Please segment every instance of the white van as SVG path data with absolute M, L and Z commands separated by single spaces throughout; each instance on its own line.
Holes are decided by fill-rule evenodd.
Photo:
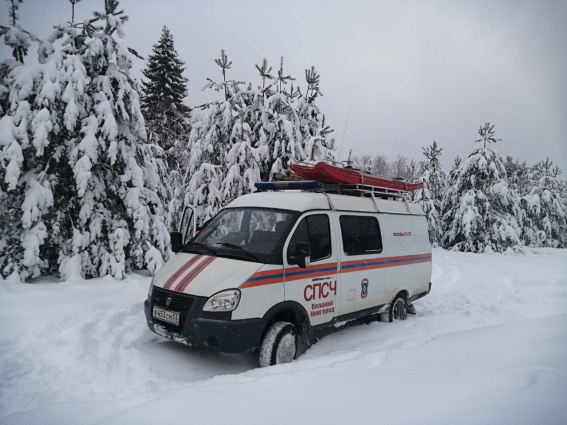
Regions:
M 297 356 L 299 346 L 306 347 L 326 328 L 360 318 L 374 316 L 388 321 L 403 320 L 408 312 L 414 314 L 413 302 L 431 291 L 431 249 L 426 218 L 418 205 L 395 199 L 382 199 L 372 192 L 352 191 L 349 195 L 326 191 L 318 182 L 281 182 L 258 184 L 261 191 L 239 197 L 227 206 L 199 233 L 183 245 L 175 240 L 177 255 L 159 270 L 152 281 L 144 306 L 148 326 L 155 333 L 184 344 L 227 352 L 244 352 L 259 349 L 260 367 L 289 362 Z M 185 210 L 182 229 L 187 240 L 195 229 L 190 210 Z M 172 233 L 172 240 L 181 235 Z M 282 187 L 297 190 L 277 190 Z

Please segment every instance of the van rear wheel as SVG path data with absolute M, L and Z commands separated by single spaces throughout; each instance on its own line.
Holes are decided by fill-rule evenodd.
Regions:
M 291 322 L 279 321 L 272 324 L 266 332 L 261 344 L 259 356 L 259 363 L 260 367 L 264 367 L 291 362 L 296 357 L 297 351 L 297 333 L 295 327 Z
M 405 297 L 401 294 L 398 294 L 394 299 L 390 307 L 389 314 L 389 322 L 399 321 L 406 320 L 407 316 L 407 305 Z

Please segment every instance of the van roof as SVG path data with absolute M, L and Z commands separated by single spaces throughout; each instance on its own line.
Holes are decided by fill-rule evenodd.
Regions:
M 336 210 L 358 212 L 376 212 L 376 207 L 371 197 L 354 196 L 335 194 L 326 194 L 319 192 L 310 192 L 290 190 L 283 190 L 271 192 L 257 192 L 241 196 L 230 203 L 226 208 L 241 207 L 260 207 L 300 211 L 319 210 L 331 210 L 327 196 Z M 378 206 L 378 212 L 414 215 L 424 215 L 423 211 L 419 205 L 413 203 L 396 200 L 390 200 L 375 198 L 376 205 Z

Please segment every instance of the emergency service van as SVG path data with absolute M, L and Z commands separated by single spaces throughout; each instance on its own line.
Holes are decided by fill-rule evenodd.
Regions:
M 228 352 L 242 352 L 258 350 L 260 367 L 290 362 L 327 328 L 365 317 L 388 321 L 405 320 L 407 313 L 415 313 L 414 302 L 431 291 L 431 248 L 426 217 L 418 205 L 407 202 L 398 194 L 373 188 L 342 190 L 310 180 L 257 184 L 258 192 L 239 197 L 224 208 L 196 236 L 192 209 L 185 210 L 179 232 L 172 233 L 172 246 L 178 253 L 158 271 L 152 280 L 144 306 L 148 327 L 157 334 L 187 345 Z

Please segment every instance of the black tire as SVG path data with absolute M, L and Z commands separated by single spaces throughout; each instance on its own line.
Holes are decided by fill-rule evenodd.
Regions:
M 272 324 L 268 329 L 265 334 L 261 344 L 259 356 L 259 363 L 260 367 L 264 367 L 291 362 L 297 355 L 298 340 L 295 326 L 290 322 L 279 321 Z
M 389 322 L 399 321 L 406 320 L 407 316 L 407 304 L 405 296 L 402 294 L 398 294 L 394 299 L 390 307 L 389 312 Z

